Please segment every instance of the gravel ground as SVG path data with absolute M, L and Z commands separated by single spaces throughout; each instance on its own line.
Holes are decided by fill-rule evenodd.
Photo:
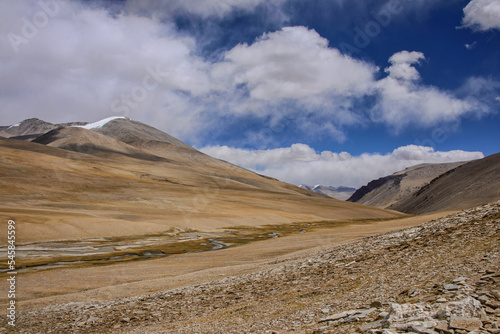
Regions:
M 479 301 L 486 318 L 480 319 L 481 327 L 474 332 L 460 329 L 437 330 L 436 325 L 424 333 L 498 333 L 499 313 L 497 295 L 500 285 L 500 201 L 432 221 L 417 227 L 367 238 L 347 245 L 321 251 L 298 260 L 276 263 L 274 268 L 241 276 L 154 294 L 105 302 L 79 303 L 52 306 L 19 312 L 15 329 L 8 326 L 5 318 L 0 319 L 0 332 L 17 333 L 365 333 L 380 333 L 417 332 L 412 328 L 386 329 L 379 323 L 379 329 L 367 329 L 371 323 L 389 316 L 397 305 L 423 305 L 430 309 L 437 303 L 459 301 L 469 297 Z M 374 309 L 364 316 L 356 318 L 336 317 L 340 312 L 366 311 Z

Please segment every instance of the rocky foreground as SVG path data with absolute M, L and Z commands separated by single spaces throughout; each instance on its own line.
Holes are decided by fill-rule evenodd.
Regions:
M 303 258 L 276 263 L 273 269 L 246 275 L 154 294 L 112 301 L 58 305 L 19 312 L 16 329 L 8 328 L 5 319 L 1 319 L 0 326 L 8 332 L 31 333 L 363 333 L 380 334 L 403 333 L 443 333 L 447 334 L 478 333 L 500 333 L 500 201 L 495 203 L 469 210 L 402 231 L 367 238 L 351 244 L 321 251 Z

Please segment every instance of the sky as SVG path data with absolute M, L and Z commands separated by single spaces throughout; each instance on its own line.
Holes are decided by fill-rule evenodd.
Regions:
M 34 117 L 55 123 L 78 121 L 94 122 L 108 117 L 123 116 L 154 126 L 213 156 L 290 183 L 358 187 L 370 181 L 419 163 L 467 161 L 499 152 L 500 134 L 500 0 L 163 0 L 39 0 L 0 0 L 0 124 L 9 125 Z

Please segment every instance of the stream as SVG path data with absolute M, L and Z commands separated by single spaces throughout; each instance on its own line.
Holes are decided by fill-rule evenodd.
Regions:
M 29 266 L 24 266 L 16 269 L 16 272 L 21 273 L 31 271 L 37 271 L 58 268 L 64 268 L 91 262 L 100 262 L 113 261 L 125 259 L 135 260 L 174 255 L 180 253 L 166 253 L 160 250 L 146 250 L 141 252 L 141 254 L 127 254 L 115 256 L 112 256 L 100 259 L 85 260 L 65 261 Z M 47 252 L 61 254 L 61 252 L 75 257 L 79 256 L 76 254 L 89 255 L 89 253 L 86 254 L 81 251 L 92 249 L 94 254 L 112 254 L 116 249 L 109 246 L 99 247 L 97 253 L 95 247 L 84 246 L 67 248 L 51 249 L 44 249 L 44 247 L 38 246 L 28 246 L 23 249 L 22 247 L 15 253 L 19 254 L 24 252 L 27 253 L 35 251 L 39 254 L 40 252 L 47 253 Z M 191 251 L 183 252 L 183 254 L 192 253 L 197 253 L 220 250 L 229 247 L 230 245 L 223 242 L 216 238 L 207 240 L 212 244 L 212 248 L 205 250 Z M 7 269 L 0 270 L 0 274 L 11 272 Z M 0 254 L 3 253 L 7 254 L 7 249 L 0 249 Z M 124 248 L 130 248 L 126 246 L 120 246 Z

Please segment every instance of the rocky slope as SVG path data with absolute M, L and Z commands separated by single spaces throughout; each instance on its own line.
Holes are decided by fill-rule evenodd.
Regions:
M 273 268 L 241 276 L 154 294 L 105 302 L 72 303 L 19 312 L 16 333 L 245 333 L 362 333 L 381 334 L 404 333 L 489 334 L 500 333 L 500 201 L 448 216 L 413 228 L 372 237 L 296 259 L 275 263 Z M 13 332 L 2 317 L 0 324 L 6 332 Z
M 485 158 L 467 163 L 445 173 L 435 179 L 429 184 L 423 187 L 417 192 L 403 200 L 390 206 L 390 209 L 413 214 L 419 214 L 429 212 L 448 210 L 453 210 L 472 207 L 488 201 L 496 200 L 500 199 L 500 154 L 495 154 Z
M 372 206 L 382 208 L 387 208 L 406 199 L 429 183 L 435 178 L 465 163 L 463 162 L 455 163 L 431 164 L 423 164 L 411 167 L 404 170 L 382 178 L 372 181 L 366 185 L 357 190 L 348 200 L 349 201 Z

